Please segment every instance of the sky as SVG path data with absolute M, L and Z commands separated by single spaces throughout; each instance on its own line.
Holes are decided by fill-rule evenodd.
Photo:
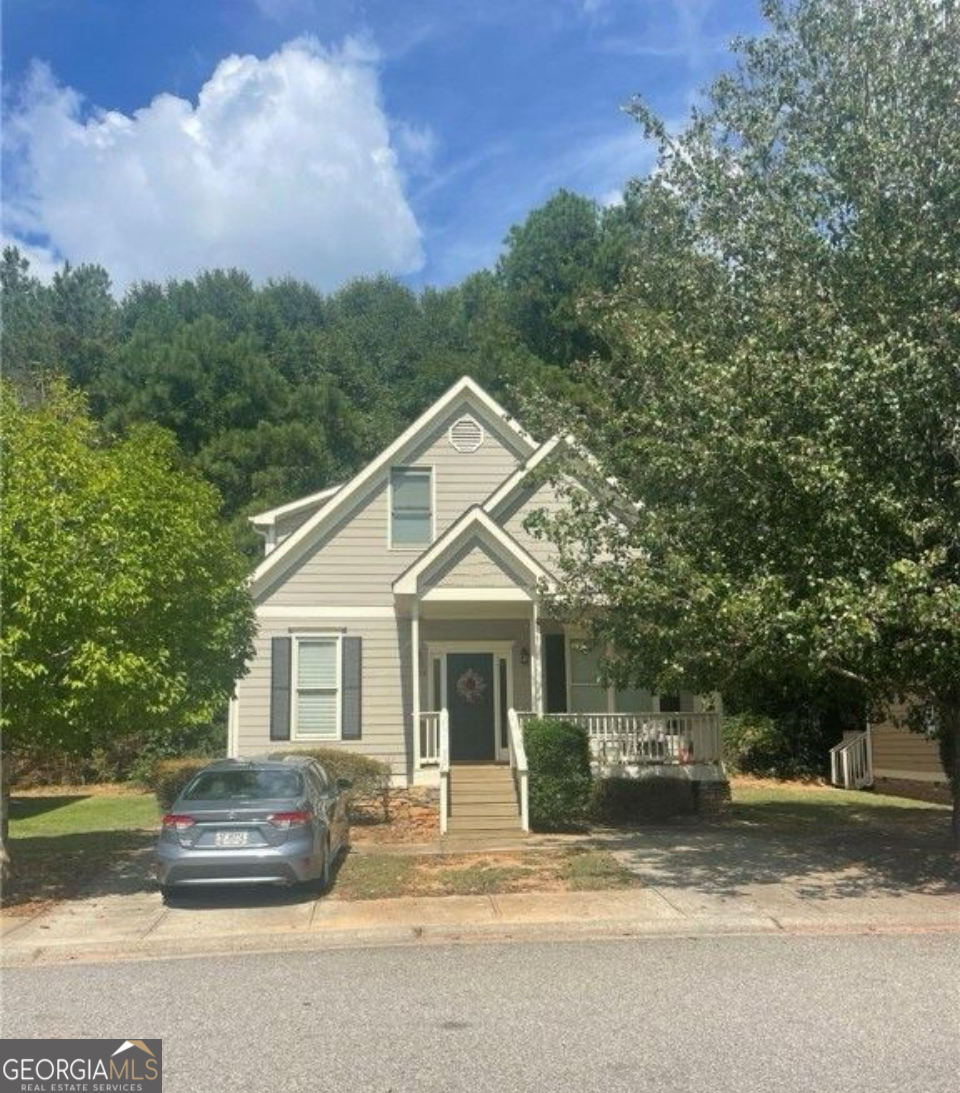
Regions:
M 415 287 L 450 284 L 496 260 L 508 230 L 562 186 L 613 203 L 627 181 L 652 169 L 654 153 L 622 106 L 638 94 L 673 128 L 678 128 L 710 79 L 732 64 L 730 41 L 762 28 L 756 0 L 162 0 L 5 0 L 3 38 L 3 238 L 19 244 L 43 277 L 63 261 L 100 263 L 110 271 L 118 293 L 137 280 L 192 276 L 203 268 L 238 266 L 260 281 L 291 275 L 329 292 L 352 277 L 387 272 Z

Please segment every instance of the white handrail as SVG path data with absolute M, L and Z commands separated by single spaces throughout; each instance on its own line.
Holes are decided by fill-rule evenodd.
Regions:
M 550 717 L 578 724 L 587 730 L 594 760 L 600 766 L 686 765 L 693 763 L 719 763 L 722 759 L 720 715 L 713 712 L 696 713 L 641 711 L 629 713 L 586 712 L 549 714 Z M 532 715 L 520 714 L 521 722 Z
M 435 766 L 439 764 L 439 743 L 441 711 L 421 711 L 419 715 L 419 722 L 416 728 L 418 767 Z
M 847 789 L 857 789 L 870 786 L 874 783 L 869 729 L 835 745 L 830 749 L 831 771 L 831 781 L 833 785 Z
M 529 775 L 521 722 L 515 709 L 508 709 L 508 734 L 510 763 L 513 770 L 519 796 L 522 830 L 526 832 L 530 831 L 529 816 L 529 794 L 528 785 Z
M 449 802 L 450 754 L 449 737 L 449 715 L 445 706 L 439 713 L 439 741 L 438 758 L 440 778 L 440 822 L 441 834 L 445 834 L 448 826 Z

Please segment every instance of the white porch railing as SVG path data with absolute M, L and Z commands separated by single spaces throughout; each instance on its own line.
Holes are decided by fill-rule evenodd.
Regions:
M 445 707 L 439 714 L 439 733 L 438 762 L 440 778 L 440 824 L 441 834 L 445 834 L 448 826 L 449 810 L 450 754 L 449 727 L 449 713 Z
M 588 732 L 593 760 L 601 767 L 663 765 L 685 765 L 695 763 L 719 763 L 722 759 L 720 715 L 716 713 L 683 713 L 637 712 L 633 713 L 554 713 L 547 716 L 581 725 Z M 532 712 L 518 715 L 521 722 L 535 716 Z
M 512 707 L 508 712 L 508 735 L 510 763 L 520 806 L 521 824 L 522 830 L 526 832 L 530 831 L 529 816 L 528 770 L 521 720 L 516 711 Z
M 872 761 L 869 729 L 840 743 L 830 750 L 832 784 L 847 789 L 858 789 L 873 785 L 874 779 L 872 768 Z
M 417 729 L 417 767 L 438 766 L 440 756 L 440 724 L 442 711 L 424 711 L 419 714 L 419 723 Z

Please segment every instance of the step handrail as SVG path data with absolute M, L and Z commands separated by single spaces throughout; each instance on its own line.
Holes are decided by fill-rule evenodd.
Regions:
M 439 723 L 439 755 L 438 762 L 440 778 L 440 826 L 441 834 L 445 834 L 448 826 L 449 812 L 450 751 L 449 730 L 449 716 L 447 708 L 443 707 L 440 712 Z
M 529 813 L 529 773 L 521 723 L 516 710 L 511 707 L 508 711 L 508 735 L 510 762 L 518 795 L 520 807 L 521 828 L 525 832 L 530 832 Z

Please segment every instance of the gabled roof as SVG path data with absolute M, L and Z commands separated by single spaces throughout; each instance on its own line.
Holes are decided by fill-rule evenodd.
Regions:
M 541 580 L 552 585 L 552 578 L 539 562 L 502 527 L 496 523 L 482 507 L 475 505 L 470 508 L 453 524 L 402 574 L 393 582 L 393 590 L 396 595 L 417 595 L 419 577 L 432 566 L 452 554 L 472 537 L 476 537 L 490 545 L 500 558 L 529 573 L 534 582 Z
M 543 444 L 512 474 L 487 498 L 482 507 L 487 513 L 495 514 L 511 500 L 521 488 L 528 475 L 532 473 L 557 450 L 561 443 L 560 436 L 554 436 Z
M 312 508 L 319 508 L 343 488 L 343 484 L 338 484 L 315 493 L 308 495 L 272 509 L 248 517 L 249 521 L 257 527 L 271 526 L 284 517 L 290 517 Z
M 515 440 L 522 452 L 533 453 L 538 445 L 506 411 L 503 407 L 469 377 L 464 376 L 459 380 L 391 444 L 373 460 L 263 560 L 250 578 L 250 591 L 256 595 L 299 557 L 307 547 L 328 529 L 348 510 L 350 502 L 388 470 L 391 464 L 404 458 L 404 454 L 461 400 L 466 400 L 482 415 L 497 421 Z

